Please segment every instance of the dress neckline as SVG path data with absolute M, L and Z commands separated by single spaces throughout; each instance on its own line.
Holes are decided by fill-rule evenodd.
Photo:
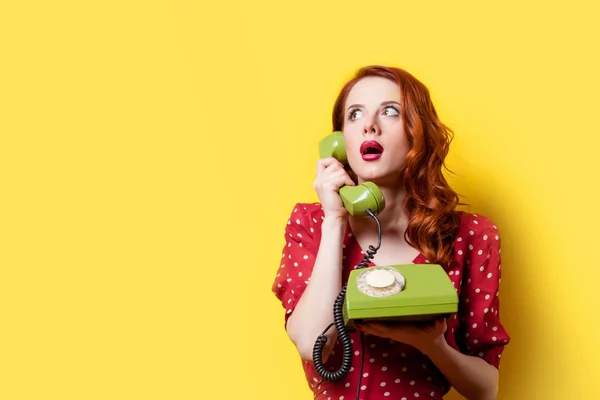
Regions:
M 362 248 L 350 226 L 350 223 L 347 223 L 346 232 L 345 236 L 347 240 L 345 244 L 348 249 L 352 250 L 356 246 L 357 251 L 360 255 L 361 261 L 366 253 L 364 249 Z M 419 264 L 428 263 L 425 257 L 420 251 L 412 261 L 413 264 Z M 375 266 L 373 262 L 369 261 L 368 265 Z

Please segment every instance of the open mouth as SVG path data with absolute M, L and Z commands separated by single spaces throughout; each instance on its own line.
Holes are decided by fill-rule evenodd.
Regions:
M 375 141 L 367 141 L 361 145 L 360 149 L 363 159 L 368 160 L 372 160 L 376 159 L 380 157 L 383 151 L 383 147 L 379 143 Z
M 373 147 L 369 147 L 365 149 L 362 154 L 381 154 L 382 152 L 382 150 L 378 148 Z

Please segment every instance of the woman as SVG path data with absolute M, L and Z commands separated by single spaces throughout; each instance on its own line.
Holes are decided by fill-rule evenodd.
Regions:
M 286 241 L 279 270 L 272 289 L 286 310 L 285 319 L 287 333 L 299 351 L 308 382 L 316 399 L 362 399 L 366 400 L 427 398 L 440 399 L 453 387 L 469 400 L 496 399 L 498 388 L 498 370 L 502 352 L 510 338 L 500 321 L 498 292 L 501 273 L 500 242 L 499 232 L 491 220 L 483 216 L 457 211 L 458 197 L 443 177 L 442 170 L 452 133 L 438 118 L 426 87 L 405 70 L 377 66 L 362 68 L 342 89 L 333 109 L 333 130 L 343 132 L 349 168 L 332 158 L 318 160 L 314 186 L 320 203 L 296 203 L 286 227 Z M 382 245 L 369 265 L 382 265 L 431 263 L 440 264 L 453 282 L 460 299 L 458 314 L 428 326 L 409 324 L 364 324 L 350 334 L 354 349 L 353 366 L 345 377 L 336 381 L 323 380 L 316 372 L 313 362 L 313 351 L 316 339 L 333 322 L 333 304 L 349 274 L 363 259 L 364 249 L 377 243 L 377 227 L 373 219 L 351 217 L 343 206 L 337 190 L 342 186 L 359 184 L 368 181 L 373 182 L 382 190 L 386 203 L 385 209 L 377 216 L 381 225 Z M 340 364 L 343 350 L 333 327 L 326 334 L 328 339 L 323 352 L 323 362 L 335 370 Z

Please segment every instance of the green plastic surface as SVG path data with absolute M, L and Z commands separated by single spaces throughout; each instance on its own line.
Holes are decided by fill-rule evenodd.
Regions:
M 409 264 L 388 266 L 384 268 L 394 268 L 404 276 L 405 286 L 403 290 L 396 294 L 386 297 L 372 297 L 361 292 L 357 287 L 357 277 L 367 269 L 357 269 L 350 272 L 344 307 L 344 319 L 349 329 L 354 329 L 354 322 L 358 320 L 385 320 L 418 321 L 428 320 L 441 316 L 451 315 L 458 311 L 458 294 L 451 280 L 443 268 L 436 264 Z
M 376 185 L 370 182 L 366 182 L 355 186 L 343 186 L 338 190 L 344 206 L 350 215 L 360 217 L 367 216 L 366 210 L 369 209 L 376 215 L 380 213 L 385 207 L 385 200 L 381 191 Z M 319 152 L 321 158 L 333 157 L 345 165 L 348 164 L 343 133 L 339 131 L 335 131 L 323 139 L 319 143 Z
M 344 186 L 339 189 L 339 193 L 345 208 L 352 216 L 367 216 L 366 209 L 371 209 L 375 215 L 379 214 L 385 207 L 385 201 L 383 195 L 378 187 L 374 184 L 370 182 L 366 182 L 356 186 Z
M 343 133 L 339 131 L 335 131 L 324 138 L 319 142 L 319 148 L 320 158 L 327 158 L 332 157 L 336 159 L 342 163 L 342 164 L 347 165 L 347 160 L 345 144 L 344 140 Z

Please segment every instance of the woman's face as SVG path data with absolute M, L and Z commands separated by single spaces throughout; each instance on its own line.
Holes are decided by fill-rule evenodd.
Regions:
M 358 183 L 371 180 L 375 183 L 393 185 L 397 184 L 405 158 L 410 149 L 400 114 L 400 90 L 397 84 L 387 79 L 378 77 L 367 77 L 357 82 L 351 90 L 346 100 L 345 109 L 345 120 L 343 130 L 349 165 L 358 177 Z

